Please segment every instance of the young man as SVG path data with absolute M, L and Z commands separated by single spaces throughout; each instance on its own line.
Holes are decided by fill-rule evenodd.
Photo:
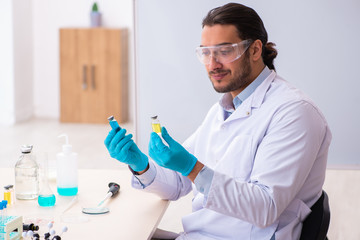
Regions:
M 219 102 L 213 105 L 200 127 L 181 145 L 171 138 L 166 129 L 162 127 L 162 140 L 155 132 L 150 135 L 149 154 L 153 161 L 149 161 L 147 156 L 140 151 L 124 129 L 118 132 L 111 130 L 105 142 L 111 156 L 129 165 L 134 174 L 133 186 L 148 192 L 153 192 L 165 199 L 176 200 L 194 190 L 193 212 L 183 218 L 184 231 L 177 239 L 282 239 L 286 240 L 299 239 L 302 227 L 302 222 L 310 212 L 310 208 L 321 196 L 324 181 L 328 150 L 331 139 L 331 134 L 325 119 L 319 110 L 310 99 L 276 74 L 272 60 L 278 55 L 273 43 L 269 43 L 263 22 L 255 11 L 241 4 L 230 3 L 210 11 L 204 19 L 200 45 L 197 49 L 198 58 L 205 66 L 214 89 L 218 92 L 224 93 Z

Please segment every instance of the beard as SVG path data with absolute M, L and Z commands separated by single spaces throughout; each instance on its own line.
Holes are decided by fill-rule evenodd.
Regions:
M 247 51 L 243 59 L 240 64 L 241 64 L 241 66 L 238 70 L 234 72 L 233 77 L 229 80 L 227 85 L 223 86 L 217 86 L 213 83 L 217 81 L 211 79 L 211 74 L 218 74 L 231 73 L 231 70 L 226 70 L 222 69 L 214 70 L 209 72 L 209 77 L 212 83 L 215 90 L 219 93 L 225 93 L 235 91 L 241 89 L 245 89 L 252 81 L 249 77 L 252 71 L 252 68 L 250 64 L 249 55 Z

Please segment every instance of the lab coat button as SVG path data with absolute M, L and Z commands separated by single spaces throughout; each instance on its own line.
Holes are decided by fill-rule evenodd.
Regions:
M 222 129 L 224 130 L 226 127 L 225 125 L 222 125 L 221 128 Z
M 200 192 L 203 193 L 204 193 L 204 188 L 202 187 L 200 187 Z

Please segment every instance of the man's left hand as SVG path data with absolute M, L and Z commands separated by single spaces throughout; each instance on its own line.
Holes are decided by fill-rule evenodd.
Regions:
M 158 134 L 154 132 L 151 133 L 149 145 L 149 154 L 152 159 L 159 165 L 166 168 L 179 172 L 184 176 L 188 176 L 193 169 L 197 161 L 197 158 L 191 154 L 183 147 L 170 136 L 167 131 L 165 127 L 162 127 L 161 135 L 163 139 L 167 142 L 168 146 L 165 145 Z

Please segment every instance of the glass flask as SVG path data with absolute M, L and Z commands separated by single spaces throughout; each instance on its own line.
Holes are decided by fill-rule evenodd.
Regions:
M 34 157 L 31 153 L 33 146 L 31 145 L 24 145 L 20 147 L 22 153 L 17 162 L 15 166 L 15 197 L 18 199 L 35 199 L 38 197 L 39 187 L 39 168 L 37 163 Z
M 52 191 L 50 187 L 48 177 L 49 177 L 48 172 L 49 174 L 48 159 L 47 154 L 45 153 L 43 153 L 41 157 L 43 160 L 43 175 L 41 183 L 41 186 L 38 198 L 38 202 L 39 206 L 46 207 L 51 207 L 55 205 L 56 200 L 55 196 Z

